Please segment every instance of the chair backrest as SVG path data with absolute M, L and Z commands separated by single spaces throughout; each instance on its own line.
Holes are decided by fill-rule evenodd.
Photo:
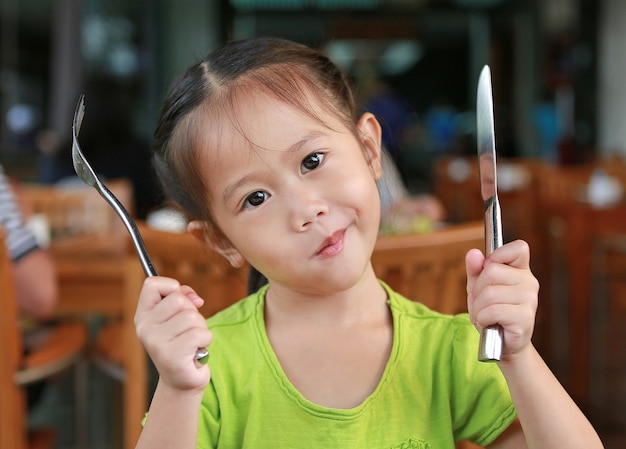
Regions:
M 52 238 L 60 238 L 68 236 L 96 233 L 105 234 L 113 232 L 126 232 L 122 222 L 111 207 L 98 193 L 94 188 L 81 183 L 69 186 L 64 186 L 45 184 L 26 183 L 18 186 L 18 194 L 31 213 L 44 215 L 47 219 Z M 134 211 L 133 189 L 132 184 L 129 180 L 121 178 L 106 181 L 106 186 L 118 199 L 132 215 Z
M 22 449 L 26 447 L 25 412 L 25 392 L 15 383 L 15 376 L 19 369 L 22 356 L 23 345 L 19 328 L 19 317 L 11 264 L 8 253 L 3 230 L 0 226 L 0 353 L 2 360 L 0 367 L 0 449 Z
M 174 278 L 182 284 L 191 286 L 204 300 L 204 304 L 200 311 L 207 318 L 247 295 L 247 286 L 248 266 L 235 269 L 222 257 L 190 234 L 159 230 L 148 226 L 144 221 L 137 221 L 137 226 L 154 265 L 159 275 Z M 139 295 L 145 279 L 145 275 L 133 246 L 129 249 L 124 268 L 124 300 L 120 327 L 111 327 L 109 337 L 117 335 L 118 339 L 110 338 L 109 342 L 121 341 L 117 350 L 105 349 L 106 356 L 116 363 L 121 360 L 126 386 L 124 390 L 124 447 L 134 447 L 141 430 L 140 423 L 148 405 L 148 375 L 145 352 L 137 337 L 133 319 Z
M 447 213 L 448 220 L 453 223 L 459 223 L 482 219 L 483 204 L 480 193 L 477 157 L 461 156 L 442 156 L 436 160 L 434 165 L 433 186 L 434 194 L 442 203 Z
M 616 179 L 621 183 L 623 187 L 626 187 L 626 165 L 622 158 L 611 158 L 594 160 L 580 165 L 568 166 L 561 166 L 544 164 L 537 177 L 538 195 L 538 199 L 549 206 L 553 202 L 565 202 L 585 200 L 585 193 L 593 173 L 597 169 L 601 169 L 608 175 Z
M 462 224 L 450 225 L 427 234 L 420 234 L 389 236 L 382 236 L 378 238 L 372 257 L 372 263 L 377 276 L 386 282 L 399 293 L 413 300 L 418 301 L 435 310 L 445 313 L 457 313 L 467 311 L 466 302 L 466 287 L 465 254 L 470 248 L 484 248 L 484 228 L 481 220 Z
M 139 226 L 142 237 L 156 268 L 160 275 L 174 278 L 191 287 L 206 301 L 201 311 L 205 317 L 210 316 L 247 295 L 247 288 L 248 266 L 237 268 L 232 267 L 226 259 L 188 233 L 178 233 L 154 229 L 140 222 Z

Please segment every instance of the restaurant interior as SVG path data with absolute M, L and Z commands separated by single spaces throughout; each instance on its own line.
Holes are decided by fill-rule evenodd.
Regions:
M 541 285 L 534 344 L 563 385 L 595 426 L 608 449 L 626 447 L 626 95 L 619 73 L 626 68 L 626 56 L 620 44 L 626 37 L 626 3 L 619 0 L 1 0 L 0 5 L 0 163 L 23 206 L 25 220 L 56 263 L 59 291 L 56 318 L 35 330 L 36 337 L 48 338 L 65 323 L 81 323 L 87 329 L 66 350 L 61 369 L 39 370 L 25 362 L 9 342 L 22 337 L 3 333 L 0 348 L 12 357 L 0 379 L 0 449 L 53 448 L 64 449 L 133 448 L 158 375 L 135 336 L 132 316 L 145 274 L 123 222 L 97 192 L 77 179 L 72 162 L 72 121 L 79 96 L 84 95 L 85 113 L 79 140 L 84 153 L 101 178 L 136 221 L 158 271 L 190 284 L 213 299 L 201 312 L 209 317 L 248 293 L 248 268 L 232 268 L 220 255 L 210 253 L 185 232 L 185 218 L 165 197 L 150 167 L 150 143 L 164 93 L 179 73 L 224 41 L 264 35 L 288 38 L 320 49 L 351 77 L 361 111 L 372 111 L 383 125 L 383 141 L 406 201 L 385 212 L 372 261 L 378 276 L 402 293 L 446 314 L 466 311 L 464 253 L 472 247 L 484 248 L 484 202 L 480 193 L 476 137 L 476 86 L 483 65 L 491 68 L 499 192 L 504 240 L 525 239 L 531 247 L 531 266 Z M 26 407 L 24 390 L 39 375 L 46 385 L 36 406 Z M 40 446 L 27 445 L 21 424 L 44 435 Z M 13 298 L 0 266 L 1 304 Z M 436 212 L 412 209 L 409 200 L 433 202 Z M 10 327 L 9 315 L 0 304 L 1 330 Z

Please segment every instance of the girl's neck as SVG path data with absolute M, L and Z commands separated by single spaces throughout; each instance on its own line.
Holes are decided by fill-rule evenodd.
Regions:
M 370 273 L 350 289 L 329 295 L 317 296 L 297 294 L 283 296 L 280 287 L 273 291 L 271 283 L 266 297 L 265 322 L 268 339 L 285 374 L 295 389 L 309 401 L 324 407 L 347 409 L 356 407 L 372 394 L 379 385 L 391 353 L 393 344 L 393 319 L 387 303 L 387 294 L 370 269 Z
M 371 267 L 356 285 L 346 290 L 325 294 L 308 294 L 291 290 L 271 283 L 266 295 L 265 312 L 266 325 L 273 323 L 290 325 L 339 326 L 343 327 L 358 323 L 385 319 L 388 312 L 387 303 L 387 293 L 378 281 Z

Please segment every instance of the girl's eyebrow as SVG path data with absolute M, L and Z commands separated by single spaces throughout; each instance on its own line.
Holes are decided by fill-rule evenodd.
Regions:
M 313 131 L 306 135 L 301 139 L 292 145 L 287 148 L 286 152 L 295 152 L 301 149 L 303 145 L 309 142 L 324 136 L 324 133 L 317 131 Z
M 248 174 L 236 182 L 232 184 L 227 185 L 224 190 L 222 196 L 222 200 L 224 204 L 228 203 L 228 202 L 233 195 L 235 191 L 241 187 L 255 178 L 252 174 Z

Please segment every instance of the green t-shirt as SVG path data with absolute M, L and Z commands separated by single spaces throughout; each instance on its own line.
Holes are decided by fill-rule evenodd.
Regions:
M 353 409 L 330 409 L 310 402 L 297 391 L 285 375 L 269 343 L 264 324 L 264 299 L 266 287 L 207 320 L 215 336 L 210 351 L 211 381 L 204 394 L 199 419 L 198 448 L 306 449 L 330 449 L 453 448 L 455 441 L 469 439 L 480 445 L 488 445 L 514 420 L 516 415 L 506 383 L 497 365 L 477 361 L 478 334 L 465 314 L 453 316 L 439 314 L 394 292 L 383 284 L 387 290 L 394 323 L 393 346 L 388 362 L 377 388 L 363 403 Z

